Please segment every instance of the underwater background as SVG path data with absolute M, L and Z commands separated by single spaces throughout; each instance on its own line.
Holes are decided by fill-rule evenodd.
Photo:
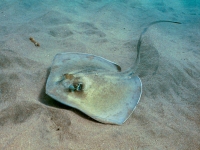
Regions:
M 166 149 L 200 150 L 200 52 L 200 0 L 194 0 L 80 0 L 30 0 L 0 0 L 0 7 L 0 149 L 82 149 L 101 149 L 146 150 Z M 52 60 L 57 53 L 68 52 L 77 52 L 93 54 L 107 59 L 121 66 L 123 71 L 134 65 L 137 51 L 137 43 L 141 33 L 152 21 L 167 20 L 181 22 L 181 24 L 160 23 L 150 27 L 142 39 L 140 64 L 136 73 L 140 77 L 143 84 L 143 92 L 139 103 L 130 118 L 121 126 L 103 124 L 95 121 L 77 110 L 59 103 L 45 94 L 45 86 Z

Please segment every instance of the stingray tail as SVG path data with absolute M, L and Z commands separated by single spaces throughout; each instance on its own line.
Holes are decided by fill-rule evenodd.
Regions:
M 128 70 L 126 71 L 131 73 L 128 75 L 133 75 L 136 71 L 140 62 L 140 48 L 142 43 L 142 39 L 143 35 L 147 32 L 148 28 L 155 24 L 160 23 L 166 22 L 171 23 L 182 24 L 179 22 L 172 21 L 162 20 L 158 20 L 160 21 L 156 21 L 152 22 L 145 28 L 144 29 L 141 33 L 137 44 L 137 56 L 135 61 L 135 65 Z

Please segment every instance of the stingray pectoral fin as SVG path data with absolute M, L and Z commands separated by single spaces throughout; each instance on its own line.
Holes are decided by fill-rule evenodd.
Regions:
M 140 80 L 139 77 L 135 76 L 130 78 L 125 76 L 110 76 L 105 75 L 103 76 L 90 76 L 86 79 L 84 80 L 88 81 L 93 84 L 87 89 L 81 93 L 84 97 L 80 97 L 80 95 L 75 95 L 77 94 L 76 92 L 72 93 L 72 99 L 80 102 L 76 108 L 77 108 L 89 116 L 98 121 L 104 123 L 119 124 L 119 125 L 125 122 L 129 117 L 132 113 L 138 103 L 139 102 L 142 91 L 142 85 Z

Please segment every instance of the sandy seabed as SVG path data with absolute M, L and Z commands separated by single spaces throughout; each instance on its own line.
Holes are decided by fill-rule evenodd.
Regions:
M 186 5 L 179 0 L 175 2 L 171 0 L 155 2 L 149 2 L 133 0 L 129 1 L 88 0 L 78 1 L 63 0 L 47 2 L 34 0 L 30 2 L 23 0 L 5 0 L 0 2 L 0 149 L 9 150 L 13 149 L 28 150 L 40 149 L 45 150 L 54 149 L 70 149 L 77 150 L 90 149 L 103 150 L 107 149 L 120 150 L 196 150 L 200 150 L 200 46 L 199 42 L 200 36 L 200 4 Z M 77 110 L 60 104 L 45 94 L 45 85 L 53 58 L 57 53 L 66 52 L 79 52 L 88 53 L 100 56 L 119 64 L 125 70 L 135 63 L 137 41 L 142 30 L 151 22 L 158 20 L 166 20 L 181 21 L 181 25 L 166 23 L 162 23 L 152 26 L 144 36 L 141 48 L 141 61 L 137 73 L 143 84 L 143 93 L 139 104 L 129 119 L 121 126 L 98 123 Z M 38 48 L 29 39 L 31 36 L 40 44 Z

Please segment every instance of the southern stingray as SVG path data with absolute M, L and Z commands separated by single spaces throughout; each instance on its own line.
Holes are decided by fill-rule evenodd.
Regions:
M 120 66 L 112 62 L 101 57 L 90 54 L 82 53 L 69 53 L 71 52 L 57 54 L 54 59 L 52 64 L 51 69 L 46 85 L 46 94 L 47 94 L 59 102 L 77 109 L 81 111 L 92 118 L 102 123 L 117 124 L 121 125 L 127 120 L 132 113 L 139 101 L 142 93 L 142 83 L 139 77 L 135 73 L 136 70 L 140 61 L 140 48 L 142 41 L 142 37 L 150 26 L 157 23 L 164 22 L 176 23 L 180 24 L 179 22 L 167 21 L 156 21 L 149 24 L 143 31 L 140 35 L 137 45 L 137 56 L 135 61 L 135 65 L 131 67 L 127 70 L 122 72 Z

